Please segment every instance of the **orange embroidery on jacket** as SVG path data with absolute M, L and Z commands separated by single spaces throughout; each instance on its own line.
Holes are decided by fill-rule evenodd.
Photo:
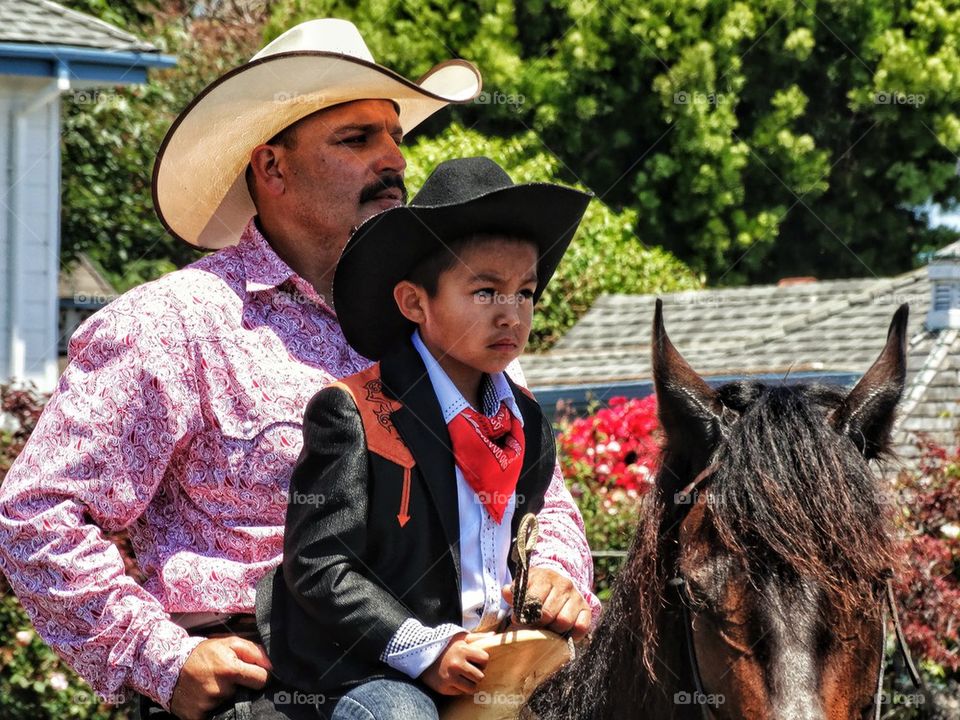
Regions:
M 400 507 L 397 517 L 400 526 L 404 527 L 410 519 L 409 506 L 411 471 L 415 464 L 414 458 L 400 436 L 389 416 L 403 405 L 384 395 L 382 381 L 380 377 L 380 364 L 376 363 L 370 368 L 331 384 L 344 390 L 351 395 L 359 411 L 364 429 L 368 451 L 375 453 L 403 468 L 403 482 Z

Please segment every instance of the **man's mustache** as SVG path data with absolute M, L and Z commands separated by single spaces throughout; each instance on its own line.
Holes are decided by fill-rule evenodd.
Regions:
M 362 189 L 359 200 L 361 204 L 372 200 L 380 193 L 386 189 L 397 188 L 401 191 L 403 205 L 407 203 L 407 191 L 402 176 L 398 175 L 388 175 L 383 177 Z

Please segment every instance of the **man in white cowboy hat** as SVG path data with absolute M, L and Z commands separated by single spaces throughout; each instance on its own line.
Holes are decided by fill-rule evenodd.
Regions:
M 128 292 L 82 326 L 70 343 L 71 360 L 33 435 L 0 489 L 0 566 L 43 638 L 105 698 L 114 702 L 131 690 L 142 695 L 142 714 L 202 718 L 242 688 L 264 688 L 270 669 L 252 621 L 256 582 L 280 562 L 289 477 L 302 445 L 302 416 L 307 401 L 320 387 L 371 364 L 347 345 L 332 309 L 330 287 L 337 259 L 353 228 L 373 214 L 404 202 L 404 161 L 397 144 L 418 123 L 451 102 L 468 102 L 480 92 L 480 73 L 468 62 L 452 59 L 412 82 L 375 63 L 353 24 L 326 18 L 297 25 L 205 89 L 174 122 L 158 154 L 153 185 L 156 210 L 171 234 L 201 248 L 222 249 L 179 271 Z M 542 537 L 527 591 L 543 599 L 545 625 L 559 631 L 585 632 L 600 606 L 590 591 L 592 568 L 579 515 L 556 472 L 540 516 Z M 123 560 L 104 532 L 127 531 L 145 579 L 141 585 L 125 574 Z

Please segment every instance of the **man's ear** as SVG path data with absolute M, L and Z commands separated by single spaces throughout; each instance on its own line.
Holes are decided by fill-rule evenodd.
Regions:
M 285 188 L 284 179 L 280 161 L 283 148 L 274 145 L 262 144 L 251 151 L 250 163 L 257 189 L 258 196 L 278 196 L 282 194 Z
M 401 314 L 408 320 L 419 325 L 425 321 L 424 300 L 427 294 L 423 287 L 404 279 L 395 285 L 393 293 L 395 301 Z
M 908 305 L 904 304 L 897 309 L 889 328 L 886 343 L 878 358 L 834 412 L 832 421 L 837 431 L 848 436 L 867 459 L 877 457 L 887 446 L 895 417 L 895 410 L 903 392 L 906 373 L 906 357 Z
M 656 303 L 652 340 L 652 363 L 659 418 L 667 437 L 669 446 L 691 452 L 711 448 L 715 445 L 723 408 L 714 390 L 696 373 L 675 348 L 666 333 L 663 322 L 662 301 L 658 299 Z

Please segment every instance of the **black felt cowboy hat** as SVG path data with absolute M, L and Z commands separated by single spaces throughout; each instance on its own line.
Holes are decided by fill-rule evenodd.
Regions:
M 400 314 L 393 297 L 394 286 L 408 276 L 418 263 L 454 240 L 477 233 L 500 234 L 532 240 L 538 247 L 538 281 L 533 300 L 538 300 L 557 267 L 575 233 L 592 195 L 572 188 L 546 183 L 515 184 L 503 169 L 487 157 L 448 160 L 437 167 L 409 205 L 390 209 L 367 220 L 356 230 L 345 247 L 338 264 L 333 285 L 334 304 L 343 333 L 353 348 L 368 358 L 378 360 L 395 343 L 412 332 L 414 325 Z

